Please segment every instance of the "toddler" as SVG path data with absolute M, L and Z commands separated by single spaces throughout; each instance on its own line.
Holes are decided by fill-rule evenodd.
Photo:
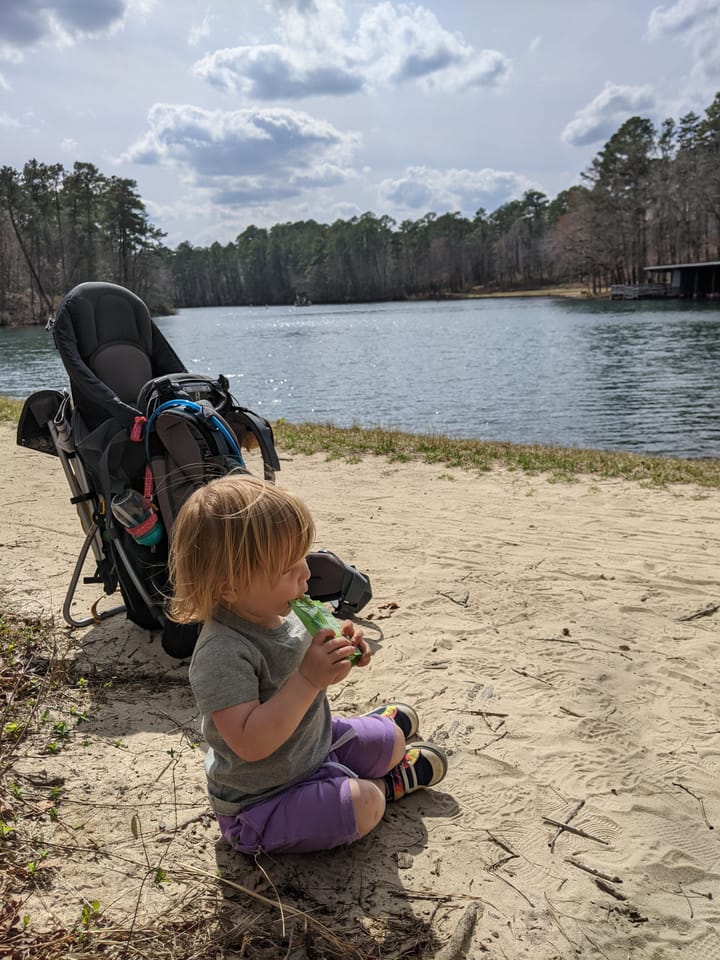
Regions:
M 204 759 L 210 800 L 224 838 L 242 853 L 318 851 L 353 842 L 369 833 L 382 818 L 387 803 L 441 781 L 447 772 L 447 757 L 436 745 L 419 741 L 406 745 L 418 732 L 418 716 L 408 704 L 387 704 L 361 717 L 332 717 L 326 687 L 344 680 L 353 668 L 348 658 L 359 649 L 358 669 L 368 665 L 372 655 L 361 630 L 350 620 L 342 622 L 340 638 L 327 628 L 311 637 L 289 606 L 289 601 L 306 593 L 310 571 L 305 559 L 315 537 L 315 527 L 306 505 L 292 494 L 252 475 L 236 474 L 216 479 L 196 490 L 182 506 L 175 525 L 169 565 L 173 589 L 169 615 L 180 623 L 203 622 L 189 669 L 189 678 L 201 716 L 202 731 L 209 748 Z

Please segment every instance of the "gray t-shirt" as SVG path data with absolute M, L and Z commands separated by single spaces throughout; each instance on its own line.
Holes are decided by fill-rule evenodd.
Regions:
M 234 815 L 249 804 L 277 793 L 293 783 L 302 781 L 316 770 L 328 754 L 331 742 L 331 714 L 325 691 L 320 691 L 298 726 L 289 739 L 267 758 L 252 762 L 243 760 L 232 751 L 219 734 L 212 719 L 213 712 L 238 704 L 256 700 L 266 702 L 298 668 L 311 641 L 311 637 L 294 614 L 290 614 L 279 628 L 267 629 L 243 620 L 225 608 L 217 607 L 212 618 L 203 625 L 189 668 L 189 680 L 202 717 L 201 730 L 209 746 L 205 762 L 211 804 L 216 813 Z

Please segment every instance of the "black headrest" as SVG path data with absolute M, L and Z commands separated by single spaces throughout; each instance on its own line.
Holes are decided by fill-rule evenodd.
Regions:
M 78 350 L 83 360 L 91 366 L 92 357 L 100 347 L 111 343 L 122 342 L 133 344 L 149 357 L 152 353 L 152 320 L 146 304 L 137 296 L 129 290 L 116 284 L 99 282 L 88 282 L 76 286 L 65 298 L 63 304 L 66 310 L 70 314 L 77 338 Z
M 158 375 L 184 371 L 184 366 L 155 325 L 143 300 L 125 287 L 109 282 L 91 281 L 78 284 L 64 298 L 58 308 L 54 324 L 55 342 L 71 381 L 76 406 L 94 423 L 111 416 L 131 425 L 137 412 L 135 405 L 139 390 L 147 381 Z

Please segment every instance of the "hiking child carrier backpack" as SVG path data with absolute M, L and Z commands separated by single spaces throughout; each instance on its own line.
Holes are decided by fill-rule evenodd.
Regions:
M 191 374 L 173 374 L 154 379 L 143 386 L 138 397 L 138 406 L 144 410 L 144 417 L 138 418 L 131 434 L 131 440 L 143 440 L 147 475 L 151 477 L 158 508 L 167 530 L 171 532 L 179 509 L 192 491 L 215 477 L 238 471 L 248 472 L 241 447 L 260 449 L 265 479 L 272 480 L 280 467 L 275 449 L 272 431 L 267 421 L 246 408 L 239 406 L 230 393 L 227 379 L 222 375 L 217 378 Z
M 199 627 L 174 624 L 164 616 L 168 594 L 168 549 L 177 512 L 193 490 L 217 476 L 259 468 L 270 482 L 280 468 L 270 422 L 235 401 L 225 376 L 212 377 L 189 373 L 151 318 L 145 303 L 130 291 L 113 283 L 80 283 L 60 302 L 52 328 L 55 342 L 70 380 L 71 392 L 41 390 L 27 397 L 18 423 L 17 444 L 60 457 L 85 537 L 65 599 L 62 613 L 69 626 L 86 626 L 123 611 L 131 621 L 145 628 L 161 631 L 163 648 L 172 656 L 185 658 L 192 652 Z M 371 598 L 370 579 L 330 551 L 308 554 L 311 595 L 333 602 L 340 617 L 356 614 Z M 72 609 L 76 589 L 90 551 L 97 568 L 84 582 L 101 584 L 107 596 L 120 589 L 124 605 L 99 612 L 96 601 L 88 617 L 77 618 Z

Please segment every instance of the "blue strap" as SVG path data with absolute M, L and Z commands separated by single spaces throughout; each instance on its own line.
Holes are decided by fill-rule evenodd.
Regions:
M 207 415 L 206 408 L 193 401 L 181 399 L 173 399 L 164 402 L 157 407 L 148 419 L 145 429 L 146 445 L 147 447 L 152 425 L 160 413 L 168 409 L 180 407 L 194 413 L 203 415 L 203 419 L 224 436 L 229 445 L 233 455 L 238 461 L 241 467 L 245 465 L 240 449 L 234 437 L 217 415 L 213 414 Z

